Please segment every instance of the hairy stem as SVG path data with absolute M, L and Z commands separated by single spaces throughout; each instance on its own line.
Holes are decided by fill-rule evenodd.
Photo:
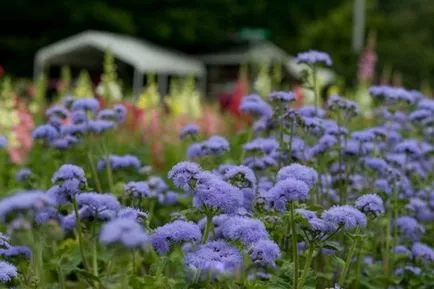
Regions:
M 298 247 L 296 227 L 295 218 L 295 206 L 294 202 L 290 202 L 290 217 L 292 245 L 292 253 L 294 265 L 293 282 L 293 288 L 298 288 Z

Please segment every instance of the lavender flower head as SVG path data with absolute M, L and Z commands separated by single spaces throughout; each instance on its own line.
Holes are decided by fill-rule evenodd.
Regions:
M 317 108 L 314 106 L 304 106 L 298 109 L 298 114 L 301 116 L 310 118 L 315 117 L 322 118 L 325 116 L 326 112 L 321 108 Z
M 101 219 L 109 219 L 113 218 L 121 207 L 119 202 L 116 197 L 110 194 L 101 194 L 90 192 L 92 193 L 81 193 L 76 197 L 78 205 L 86 210 L 83 214 L 88 214 L 87 218 L 92 218 L 97 217 Z
M 53 184 L 61 183 L 67 180 L 77 180 L 81 183 L 83 184 L 87 184 L 87 180 L 83 169 L 77 166 L 69 164 L 65 164 L 60 167 L 53 175 L 51 180 Z
M 199 132 L 199 128 L 196 124 L 192 123 L 191 123 L 189 124 L 188 124 L 181 130 L 180 135 L 179 135 L 182 140 L 188 136 L 194 136 L 198 134 Z
M 168 173 L 168 178 L 172 180 L 176 187 L 182 189 L 187 192 L 191 192 L 194 190 L 197 179 L 198 174 L 202 172 L 201 168 L 198 164 L 190 162 L 180 162 L 173 166 L 172 168 Z
M 269 191 L 267 195 L 267 203 L 272 207 L 279 211 L 283 211 L 287 209 L 286 208 L 287 202 L 298 201 L 303 201 L 308 199 L 308 195 L 309 189 L 308 185 L 304 182 L 293 178 L 287 178 L 283 180 L 276 183 Z
M 267 103 L 258 95 L 250 95 L 244 97 L 241 102 L 240 107 L 239 106 L 240 111 L 251 114 L 254 116 L 263 117 L 271 117 L 273 112 L 271 106 Z
M 53 201 L 42 191 L 30 191 L 26 192 L 23 192 L 1 199 L 0 204 L 0 218 L 4 221 L 7 219 L 8 215 L 14 213 L 23 212 L 27 213 L 30 212 L 34 213 L 39 211 L 48 206 L 52 205 Z
M 121 209 L 120 209 L 117 214 L 117 218 L 121 219 L 124 218 L 133 220 L 139 223 L 143 223 L 148 217 L 148 214 L 142 210 L 130 207 L 126 207 Z
M 265 154 L 270 154 L 274 152 L 278 149 L 279 145 L 277 141 L 273 138 L 257 138 L 248 143 L 244 144 L 243 149 L 248 152 L 261 152 Z
M 58 137 L 59 134 L 55 127 L 54 127 L 51 125 L 42 125 L 35 128 L 32 133 L 32 138 L 35 140 L 41 140 L 46 141 L 48 142 L 53 140 Z
M 85 111 L 81 110 L 76 111 L 72 112 L 71 116 L 71 120 L 73 124 L 82 124 L 87 122 L 88 120 L 88 118 Z
M 25 246 L 12 246 L 6 249 L 0 249 L 0 257 L 3 257 L 8 259 L 13 258 L 17 258 L 22 257 L 26 259 L 30 259 L 32 254 L 32 253 L 29 247 Z
M 218 156 L 222 155 L 230 149 L 229 143 L 226 139 L 226 138 L 216 135 L 212 136 L 207 140 L 202 143 L 202 148 L 204 156 L 205 155 L 213 155 Z
M 235 241 L 239 241 L 244 244 L 252 244 L 259 241 L 268 239 L 268 233 L 264 225 L 260 220 L 244 217 L 235 216 L 229 218 L 222 224 L 221 229 L 221 233 L 224 238 L 228 240 Z
M 112 121 L 117 119 L 117 116 L 115 111 L 111 109 L 103 109 L 98 112 L 96 119 L 101 120 L 107 120 Z
M 5 248 L 10 247 L 9 241 L 9 237 L 6 235 L 0 232 L 0 248 Z
M 269 94 L 269 98 L 271 102 L 278 102 L 287 103 L 292 102 L 296 100 L 295 94 L 291 92 L 279 91 L 274 91 Z
M 414 243 L 411 250 L 412 250 L 412 253 L 415 259 L 420 259 L 426 262 L 434 262 L 434 250 L 430 247 L 428 245 L 421 243 L 417 242 L 415 243 Z
M 113 108 L 113 109 L 115 112 L 117 117 L 117 121 L 120 123 L 124 122 L 126 118 L 128 112 L 126 107 L 122 104 L 116 104 Z
M 200 240 L 202 235 L 200 229 L 198 225 L 192 222 L 188 222 L 180 220 L 176 220 L 175 222 L 169 223 L 157 228 L 154 233 L 151 237 L 151 241 L 153 245 L 157 252 L 161 254 L 165 254 L 169 251 L 171 246 L 177 244 L 187 242 L 198 243 Z
M 294 61 L 298 64 L 302 63 L 310 65 L 321 64 L 326 66 L 330 66 L 332 65 L 332 61 L 328 53 L 314 50 L 307 50 L 309 51 L 298 53 Z
M 106 245 L 119 244 L 128 248 L 136 248 L 142 246 L 146 244 L 148 240 L 148 236 L 143 230 L 142 226 L 134 220 L 129 218 L 118 218 L 107 223 L 102 226 L 99 239 L 102 244 Z
M 224 172 L 222 178 L 239 188 L 256 188 L 256 177 L 254 173 L 249 167 L 244 166 L 240 165 L 242 166 L 232 166 L 230 167 Z
M 109 155 L 108 158 L 104 159 L 98 161 L 97 166 L 97 170 L 101 171 L 107 166 L 107 162 L 112 170 L 132 169 L 136 170 L 140 169 L 141 164 L 139 159 L 136 157 L 132 155 L 125 155 L 121 156 L 113 155 Z
M 400 275 L 404 274 L 404 272 L 408 271 L 415 275 L 420 275 L 422 271 L 422 269 L 418 267 L 416 267 L 409 265 L 407 265 L 401 268 L 396 269 L 394 273 L 396 275 Z
M 358 198 L 355 203 L 355 207 L 365 214 L 371 214 L 376 217 L 377 217 L 383 214 L 385 210 L 384 207 L 383 201 L 378 195 L 374 194 L 367 194 Z
M 329 109 L 334 110 L 341 110 L 346 112 L 349 116 L 357 115 L 360 113 L 360 109 L 357 103 L 342 97 L 338 95 L 333 95 L 328 98 L 327 104 Z
M 402 216 L 402 217 L 397 218 L 396 223 L 398 230 L 403 238 L 413 241 L 418 241 L 423 234 L 425 233 L 425 229 L 423 225 L 418 223 L 417 220 L 412 217 L 408 216 Z
M 60 105 L 55 105 L 48 109 L 45 113 L 46 116 L 50 118 L 53 117 L 57 117 L 63 119 L 67 118 L 69 114 L 68 110 L 64 107 Z
M 89 111 L 93 112 L 94 114 L 99 110 L 100 106 L 99 102 L 97 99 L 93 98 L 84 98 L 82 99 L 78 99 L 73 102 L 71 109 L 72 111 L 76 111 L 80 110 Z
M 274 242 L 270 240 L 261 240 L 253 244 L 248 248 L 248 253 L 250 257 L 253 262 L 262 266 L 270 266 L 274 267 L 276 259 L 280 257 L 280 250 L 278 245 Z
M 116 128 L 116 124 L 115 122 L 103 119 L 99 119 L 97 120 L 92 120 L 87 123 L 87 131 L 90 133 L 100 134 L 106 131 Z
M 322 219 L 326 222 L 328 222 L 338 228 L 342 227 L 346 230 L 352 230 L 358 227 L 362 227 L 362 228 L 367 226 L 367 220 L 365 215 L 361 212 L 355 208 L 348 205 L 341 206 L 335 206 L 327 210 L 322 213 Z
M 282 181 L 289 178 L 293 178 L 297 180 L 305 182 L 309 187 L 310 189 L 318 180 L 318 174 L 315 169 L 299 164 L 295 163 L 288 166 L 284 167 L 282 167 L 278 172 L 276 178 L 277 182 Z
M 9 263 L 4 261 L 0 261 L 0 284 L 4 284 L 9 282 L 13 280 L 16 276 L 17 278 L 17 268 L 13 265 Z
M 0 149 L 7 147 L 8 142 L 6 137 L 1 135 L 0 136 Z
M 210 276 L 210 273 L 215 275 L 224 274 L 230 275 L 237 271 L 242 266 L 242 257 L 239 251 L 234 247 L 223 241 L 212 241 L 200 246 L 194 251 L 186 254 L 184 260 L 186 267 L 196 273 L 200 272 L 205 277 Z
M 31 177 L 32 173 L 32 171 L 28 168 L 21 168 L 16 174 L 16 179 L 18 182 L 22 182 L 27 180 Z

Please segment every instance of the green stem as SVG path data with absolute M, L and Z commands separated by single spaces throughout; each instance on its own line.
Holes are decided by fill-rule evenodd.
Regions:
M 208 213 L 206 217 L 207 220 L 206 225 L 204 232 L 202 236 L 201 243 L 204 244 L 208 239 L 209 234 L 211 230 L 213 224 L 212 221 L 212 215 Z
M 98 255 L 97 242 L 96 229 L 96 225 L 94 222 L 92 225 L 92 234 L 93 238 L 92 243 L 92 263 L 93 275 L 96 277 L 98 277 Z
M 98 174 L 96 170 L 96 167 L 93 160 L 92 151 L 92 145 L 90 145 L 90 149 L 88 153 L 88 157 L 92 172 L 95 178 L 95 181 L 98 192 L 102 193 L 102 187 L 99 179 Z
M 76 223 L 77 238 L 78 238 L 79 247 L 81 258 L 86 270 L 89 272 L 91 272 L 89 266 L 87 262 L 84 254 L 84 250 L 83 246 L 84 246 L 83 242 L 83 238 L 81 230 L 81 223 L 78 210 L 78 206 L 77 202 L 75 198 L 73 198 L 73 205 Z
M 361 269 L 362 255 L 361 248 L 358 249 L 356 264 L 356 272 L 355 287 L 353 288 L 359 288 L 359 285 Z
M 298 288 L 298 247 L 296 226 L 295 219 L 295 206 L 294 202 L 290 202 L 290 218 L 291 230 L 292 250 L 292 255 L 294 264 L 293 283 L 293 288 Z
M 316 65 L 314 65 L 312 69 L 313 77 L 313 89 L 315 105 L 315 110 L 318 111 L 319 103 L 318 87 L 317 82 L 317 72 Z
M 308 250 L 308 254 L 306 258 L 303 270 L 298 286 L 299 289 L 302 289 L 306 280 L 310 267 L 313 257 L 314 251 L 314 247 L 311 245 Z
M 343 287 L 345 282 L 346 276 L 348 272 L 349 268 L 351 264 L 352 259 L 355 252 L 358 247 L 359 239 L 358 235 L 356 238 L 357 238 L 353 243 L 353 244 L 348 252 L 347 258 L 346 259 L 344 268 L 339 279 L 339 283 L 338 284 L 342 287 Z M 356 229 L 356 234 L 360 233 L 359 232 L 359 228 Z

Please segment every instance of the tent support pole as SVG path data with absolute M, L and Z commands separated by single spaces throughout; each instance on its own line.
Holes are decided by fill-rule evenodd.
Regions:
M 158 77 L 158 81 L 160 97 L 160 104 L 161 106 L 164 102 L 164 98 L 168 92 L 168 75 L 163 74 L 159 74 Z
M 143 73 L 136 68 L 134 69 L 133 84 L 133 97 L 134 103 L 137 101 L 143 88 Z

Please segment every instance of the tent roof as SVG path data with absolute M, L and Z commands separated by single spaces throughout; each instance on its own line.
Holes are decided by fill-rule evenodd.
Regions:
M 170 51 L 140 39 L 122 35 L 107 32 L 93 31 L 86 31 L 44 47 L 37 52 L 35 60 L 35 65 L 54 64 L 61 64 L 71 62 L 93 65 L 101 65 L 100 60 L 91 54 L 96 50 L 104 51 L 108 48 L 117 59 L 130 65 L 142 73 L 150 72 L 159 73 L 176 74 L 180 75 L 184 74 L 203 75 L 205 72 L 205 67 L 200 61 L 176 51 Z
M 197 55 L 197 58 L 201 60 L 208 65 L 236 65 L 251 61 L 278 61 L 282 63 L 290 73 L 296 77 L 300 77 L 303 69 L 303 65 L 297 64 L 292 56 L 289 55 L 283 50 L 271 42 L 263 40 L 258 41 L 252 41 L 236 45 L 229 49 L 214 53 Z M 326 68 L 322 68 L 317 72 L 327 81 L 331 81 L 336 77 L 332 70 Z

